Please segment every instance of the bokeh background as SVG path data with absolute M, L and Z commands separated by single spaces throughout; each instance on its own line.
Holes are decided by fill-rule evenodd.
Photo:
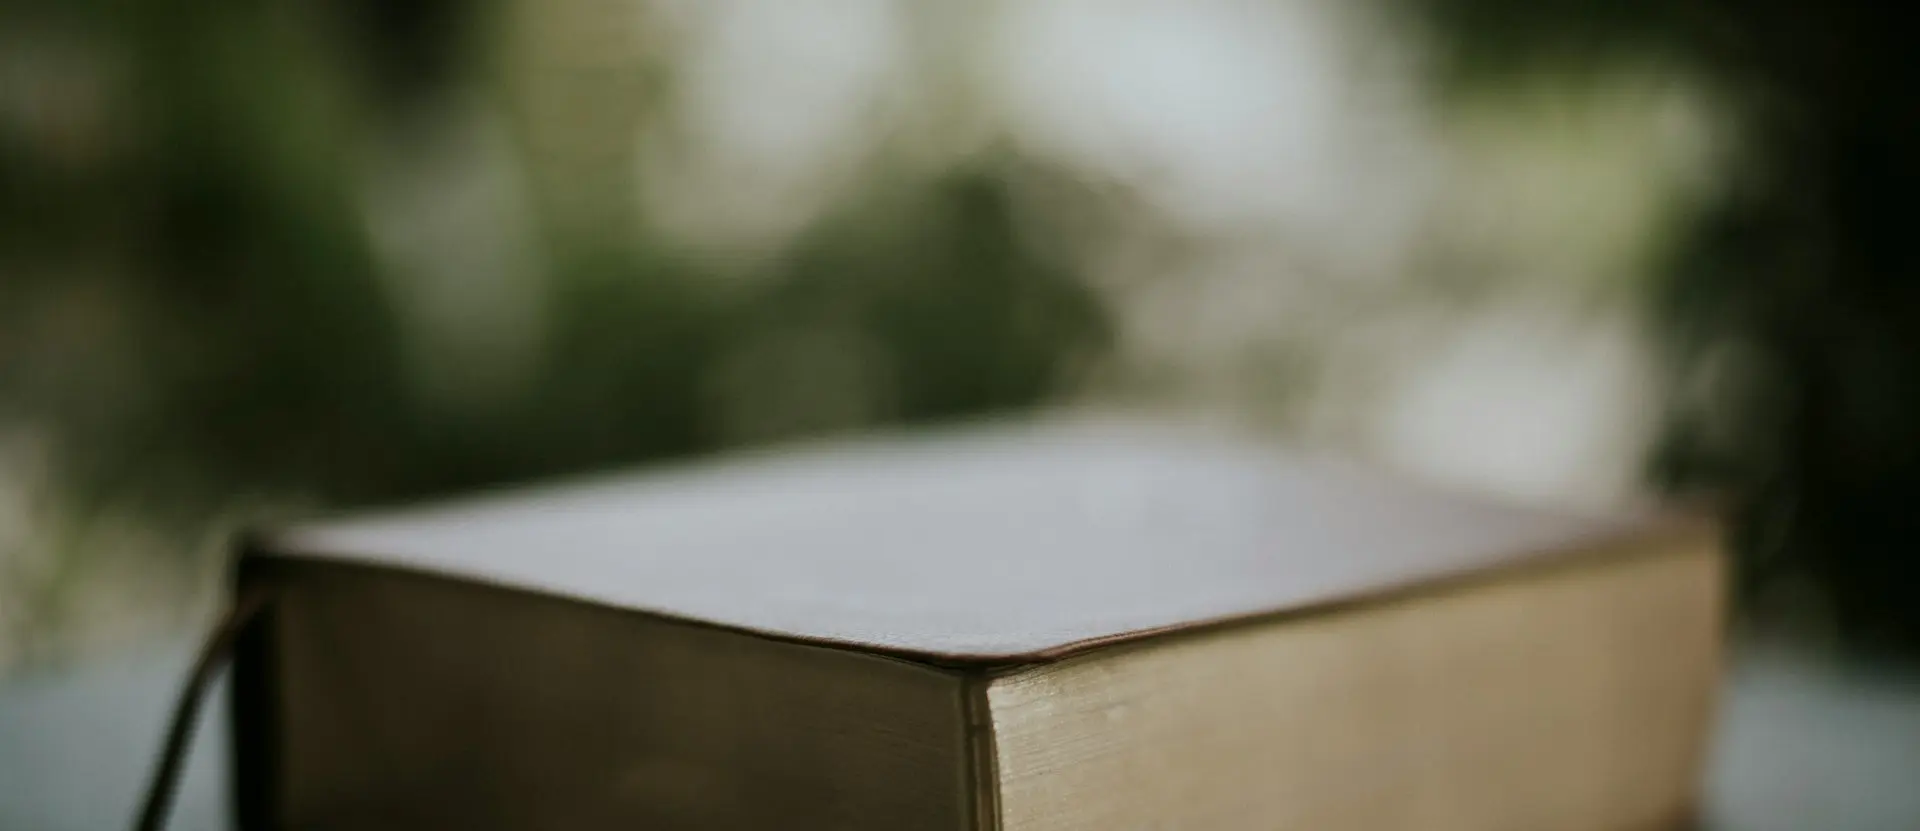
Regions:
M 1920 318 L 1911 200 L 1920 190 L 1920 114 L 1891 5 L 1777 0 L 1200 0 L 1172 1 L 693 0 L 8 0 L 0 5 L 0 677 L 194 628 L 218 602 L 227 534 L 243 524 L 787 440 L 1030 409 L 1117 409 L 1220 422 L 1515 499 L 1597 510 L 1650 498 L 1705 497 L 1730 507 L 1749 624 L 1860 651 L 1919 644 Z

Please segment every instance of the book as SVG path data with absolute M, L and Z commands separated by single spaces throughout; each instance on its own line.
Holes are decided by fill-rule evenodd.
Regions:
M 279 529 L 251 537 L 238 563 L 239 591 L 271 598 L 235 649 L 233 706 L 239 817 L 243 828 L 696 829 L 1212 829 L 1629 831 L 1681 827 L 1691 819 L 1720 669 L 1725 570 L 1712 523 L 1651 513 L 1598 518 L 1508 505 L 1222 435 L 1130 423 L 1049 422 L 994 425 L 770 451 L 674 469 L 606 477 Z

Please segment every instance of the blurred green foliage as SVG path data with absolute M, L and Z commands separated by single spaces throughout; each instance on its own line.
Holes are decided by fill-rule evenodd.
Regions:
M 1763 604 L 1773 587 L 1808 578 L 1824 590 L 1830 611 L 1851 642 L 1870 646 L 1920 647 L 1920 560 L 1911 551 L 1920 531 L 1920 339 L 1920 247 L 1911 236 L 1913 195 L 1920 190 L 1920 116 L 1911 99 L 1916 67 L 1896 3 L 1782 0 L 1412 0 L 1444 33 L 1453 74 L 1462 83 L 1492 83 L 1545 66 L 1575 67 L 1625 59 L 1667 61 L 1704 71 L 1740 115 L 1742 132 L 1735 182 L 1698 218 L 1666 267 L 1653 301 L 1671 361 L 1670 427 L 1652 472 L 1672 487 L 1729 492 L 1741 504 L 1737 534 L 1751 598 Z
M 350 168 L 353 152 L 472 68 L 486 28 L 468 2 L 16 0 L 0 7 L 6 72 L 60 72 L 57 82 L 7 88 L 0 128 L 0 423 L 54 424 L 63 484 L 83 503 L 134 502 L 161 516 L 197 517 L 235 492 L 290 493 L 336 505 L 390 500 L 882 421 L 920 421 L 1030 404 L 1045 399 L 1109 343 L 1104 311 L 1076 274 L 1053 263 L 1019 234 L 1001 163 L 989 158 L 938 180 L 876 183 L 747 280 L 653 238 L 552 250 L 540 369 L 509 397 L 468 413 L 424 404 L 408 369 L 405 328 L 367 241 Z M 1743 504 L 1739 538 L 1757 598 L 1779 573 L 1818 580 L 1848 631 L 1865 642 L 1920 644 L 1920 561 L 1909 553 L 1920 521 L 1920 296 L 1909 204 L 1920 183 L 1920 119 L 1908 92 L 1913 62 L 1895 4 L 1776 0 L 1398 0 L 1435 27 L 1448 81 L 1469 86 L 1623 60 L 1669 62 L 1705 72 L 1743 119 L 1737 180 L 1692 225 L 1649 300 L 1671 360 L 1671 423 L 1653 472 L 1672 487 L 1730 492 Z M 803 377 L 823 372 L 860 388 L 858 407 L 808 411 Z M 744 361 L 760 391 L 724 405 L 726 376 Z
M 195 516 L 236 492 L 290 493 L 334 506 L 384 501 L 708 450 L 732 442 L 862 426 L 869 421 L 922 421 L 1034 404 L 1101 348 L 1107 336 L 1097 302 L 1074 274 L 1045 260 L 1017 234 L 1005 185 L 991 159 L 932 181 L 883 182 L 803 234 L 791 252 L 741 278 L 645 237 L 553 250 L 539 371 L 509 398 L 472 413 L 424 405 L 407 372 L 405 336 L 352 200 L 348 151 L 440 92 L 438 84 L 476 59 L 462 53 L 464 4 L 50 4 L 5 12 L 25 43 L 72 42 L 111 66 L 120 100 L 100 104 L 115 146 L 66 164 L 70 135 L 20 136 L 0 154 L 0 405 L 3 416 L 56 426 L 64 484 L 91 501 L 132 501 L 176 515 Z M 860 409 L 732 427 L 718 410 L 713 378 L 740 347 L 773 334 L 831 329 L 881 375 Z M 805 388 L 763 405 L 804 411 Z M 774 356 L 765 373 L 813 371 Z

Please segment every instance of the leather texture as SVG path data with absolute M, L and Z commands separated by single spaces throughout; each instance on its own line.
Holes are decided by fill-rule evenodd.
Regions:
M 260 537 L 250 556 L 332 560 L 446 576 L 799 640 L 836 644 L 938 662 L 1002 664 L 1054 659 L 1086 648 L 1195 625 L 1309 610 L 1674 530 L 1673 523 L 1641 517 L 1583 517 L 1506 505 L 1198 429 L 1085 420 L 1001 424 L 762 452 L 716 462 L 487 495 L 455 502 L 285 528 Z

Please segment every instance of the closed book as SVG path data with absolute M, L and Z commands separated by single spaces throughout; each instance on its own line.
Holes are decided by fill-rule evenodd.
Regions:
M 1711 523 L 1653 515 L 1594 517 L 1503 504 L 1212 433 L 1109 422 L 1007 424 L 762 452 L 694 466 L 485 495 L 449 503 L 287 527 L 252 536 L 238 565 L 239 592 L 269 599 L 238 642 L 233 689 L 239 815 L 245 829 L 1002 829 L 1210 829 L 1632 831 L 1681 827 L 1691 814 L 1720 666 L 1724 568 Z

